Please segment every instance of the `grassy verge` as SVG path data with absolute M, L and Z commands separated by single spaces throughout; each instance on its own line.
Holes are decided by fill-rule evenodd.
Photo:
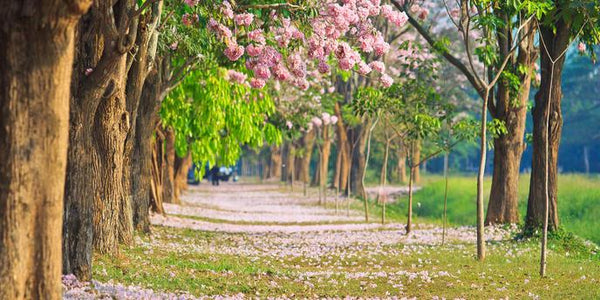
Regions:
M 295 249 L 298 245 L 278 245 L 279 238 L 274 235 L 254 235 L 250 236 L 219 233 L 212 233 L 161 227 L 156 227 L 153 237 L 142 236 L 135 247 L 122 247 L 118 259 L 107 255 L 96 255 L 93 275 L 96 280 L 105 281 L 113 280 L 128 285 L 139 285 L 159 291 L 177 292 L 186 291 L 196 296 L 207 295 L 229 295 L 242 293 L 250 297 L 284 296 L 297 298 L 343 297 L 347 295 L 366 297 L 400 296 L 426 298 L 436 297 L 485 299 L 505 297 L 520 299 L 539 297 L 543 299 L 596 299 L 600 297 L 600 264 L 597 259 L 566 255 L 562 252 L 550 251 L 547 278 L 537 276 L 538 254 L 536 241 L 510 241 L 488 244 L 488 256 L 485 262 L 477 262 L 474 257 L 475 250 L 473 245 L 457 243 L 444 246 L 412 245 L 397 244 L 381 246 L 374 244 L 361 246 L 360 251 L 348 253 L 343 249 L 308 257 L 298 256 L 273 255 L 267 252 L 253 255 L 223 253 L 214 249 L 220 247 L 240 247 L 241 242 L 249 247 L 274 247 Z
M 566 230 L 600 245 L 600 177 L 569 174 L 560 174 L 558 183 L 559 209 L 559 215 L 562 227 Z M 475 225 L 476 209 L 475 205 L 476 191 L 476 180 L 474 176 L 452 175 L 449 180 L 448 203 L 448 219 L 451 224 L 458 225 Z M 418 223 L 418 218 L 426 219 L 427 222 L 440 223 L 443 210 L 444 180 L 442 176 L 428 175 L 423 178 L 423 189 L 414 194 L 414 205 L 413 210 Z M 401 197 L 397 203 L 388 205 L 387 212 L 388 219 L 404 223 L 407 207 L 407 197 Z M 525 218 L 529 184 L 529 175 L 522 175 L 519 184 L 519 205 L 520 217 Z M 491 179 L 487 177 L 485 182 L 486 194 L 486 202 L 488 197 L 491 183 Z M 380 212 L 380 207 L 372 204 L 372 212 L 374 216 L 378 216 Z

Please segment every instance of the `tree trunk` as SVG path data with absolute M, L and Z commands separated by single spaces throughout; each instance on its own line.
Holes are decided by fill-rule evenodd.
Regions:
M 390 140 L 386 140 L 383 162 L 380 177 L 380 181 L 381 189 L 385 189 L 385 188 L 387 181 L 387 167 L 389 156 L 389 150 L 391 141 Z M 382 224 L 385 224 L 386 206 L 387 199 L 387 195 L 384 191 L 380 191 L 378 194 L 378 200 L 382 205 L 382 218 L 381 220 Z
M 133 222 L 136 229 L 145 232 L 149 232 L 149 211 L 151 199 L 156 197 L 152 181 L 154 171 L 153 154 L 157 141 L 153 138 L 154 130 L 158 121 L 158 113 L 160 101 L 157 98 L 158 93 L 157 72 L 155 71 L 148 75 L 143 90 L 140 101 L 137 119 L 136 123 L 135 140 L 132 163 L 131 179 L 132 185 Z M 162 206 L 162 196 L 159 200 L 160 204 L 160 209 L 154 210 L 161 212 Z M 155 183 L 155 189 L 162 184 Z
M 298 173 L 298 177 L 306 184 L 310 183 L 309 182 L 310 176 L 309 171 L 310 173 L 310 163 L 314 146 L 316 129 L 313 129 L 305 134 L 303 138 L 303 155 L 300 161 L 300 169 Z
M 163 166 L 165 157 L 164 156 L 164 146 L 165 138 L 161 130 L 159 130 L 157 125 L 155 144 L 152 153 L 152 163 L 151 196 L 150 208 L 154 211 L 161 214 L 165 213 L 163 205 L 164 201 L 164 186 L 163 181 L 165 177 L 164 173 L 165 169 Z M 143 210 L 143 203 L 141 203 L 139 209 Z
M 323 191 L 325 202 L 327 197 L 327 190 L 328 186 L 327 183 L 328 179 L 329 165 L 329 159 L 331 152 L 330 125 L 324 125 L 323 130 L 323 141 L 321 155 L 321 160 L 319 176 L 320 186 Z
M 396 152 L 398 161 L 397 164 L 397 171 L 398 181 L 401 183 L 405 183 L 407 182 L 406 173 L 406 152 L 404 148 L 402 147 Z
M 532 169 L 525 227 L 530 229 L 539 228 L 544 223 L 545 217 L 546 202 L 548 199 L 548 230 L 552 231 L 558 229 L 559 222 L 558 211 L 557 183 L 558 179 L 558 153 L 562 127 L 561 101 L 562 97 L 561 82 L 565 56 L 560 56 L 569 45 L 571 24 L 565 22 L 561 19 L 556 25 L 555 33 L 549 26 L 542 26 L 540 34 L 544 41 L 550 55 L 557 61 L 553 64 L 545 50 L 540 50 L 541 56 L 541 83 L 539 91 L 535 94 L 535 104 L 532 112 L 533 118 L 533 150 Z M 548 142 L 548 151 L 546 151 L 546 142 Z M 546 169 L 546 154 L 548 160 Z M 549 192 L 546 196 L 546 186 Z
M 134 56 L 129 57 L 128 65 L 131 65 L 127 76 L 126 95 L 126 109 L 130 116 L 130 128 L 127 134 L 124 147 L 123 187 L 127 203 L 130 203 L 132 213 L 128 214 L 126 210 L 121 212 L 121 219 L 125 222 L 132 222 L 135 228 L 149 233 L 148 213 L 150 190 L 152 143 L 150 141 L 152 131 L 138 134 L 138 122 L 147 122 L 142 125 L 150 128 L 140 128 L 140 130 L 153 130 L 154 124 L 141 118 L 151 118 L 149 109 L 154 108 L 157 94 L 149 95 L 143 95 L 149 71 L 157 66 L 153 66 L 158 39 L 156 28 L 158 26 L 159 18 L 162 8 L 162 1 L 158 1 L 154 6 L 151 14 L 142 15 L 139 22 L 136 45 L 137 50 Z M 150 90 L 157 92 L 156 82 L 147 84 L 151 85 Z M 146 115 L 142 117 L 142 110 L 145 110 Z M 146 147 L 140 150 L 139 147 Z
M 295 164 L 295 147 L 292 140 L 286 144 L 286 153 L 285 174 L 284 176 L 286 181 L 290 183 L 290 185 L 293 185 L 295 170 L 294 168 Z
M 413 180 L 415 172 L 415 168 L 410 166 L 409 171 L 409 175 L 408 206 L 407 219 L 406 232 L 407 236 L 411 232 L 412 228 L 412 213 L 413 193 Z
M 61 246 L 63 200 L 67 154 L 69 101 L 74 47 L 74 31 L 77 20 L 87 9 L 90 3 L 86 1 L 72 1 L 68 4 L 62 1 L 0 1 L 2 8 L 0 18 L 0 127 L 0 299 L 62 299 L 61 274 Z
M 164 170 L 163 187 L 163 201 L 166 203 L 170 203 L 179 204 L 178 200 L 175 196 L 175 171 L 174 167 L 176 154 L 175 153 L 175 134 L 172 128 L 167 128 L 165 131 L 164 157 L 163 166 Z
M 371 125 L 372 121 L 368 119 L 364 124 L 356 126 L 353 130 L 356 142 L 356 148 L 352 152 L 353 161 L 351 166 L 352 170 L 351 176 L 351 189 L 353 193 L 359 197 L 366 199 L 366 194 L 362 179 L 364 175 L 366 164 L 366 157 L 365 152 L 369 134 L 369 129 Z
M 281 177 L 282 163 L 282 154 L 281 147 L 277 146 L 271 146 L 270 166 L 269 170 L 270 170 L 269 178 L 277 178 Z
M 191 167 L 192 161 L 191 153 L 189 153 L 184 157 L 182 158 L 176 155 L 175 159 L 174 172 L 174 196 L 177 200 L 177 202 L 181 202 L 180 197 L 182 191 L 187 189 L 187 176 L 189 168 Z
M 494 165 L 491 189 L 485 225 L 515 223 L 519 223 L 518 206 L 518 188 L 521 158 L 525 147 L 523 136 L 525 131 L 526 115 L 526 108 L 529 98 L 532 76 L 532 72 L 527 72 L 519 75 L 521 83 L 518 93 L 511 92 L 507 82 L 499 81 L 494 104 L 488 107 L 493 117 L 504 121 L 508 133 L 494 139 Z M 518 66 L 523 66 L 533 71 L 536 54 L 534 42 L 534 33 L 535 28 L 533 24 L 529 24 L 522 30 L 527 34 L 519 45 L 518 55 L 516 61 Z M 508 48 L 503 38 L 500 43 L 502 48 Z
M 312 187 L 320 186 L 320 174 L 322 154 L 321 154 L 319 150 L 319 158 L 317 166 L 313 171 L 313 175 L 311 176 L 310 185 Z
M 412 164 L 417 164 L 420 162 L 421 158 L 421 140 L 420 142 L 419 140 L 414 142 L 414 144 L 412 156 Z M 413 182 L 418 184 L 419 182 L 420 184 L 420 167 L 418 166 L 414 168 L 413 173 L 414 171 L 413 178 Z
M 337 146 L 338 154 L 336 164 L 337 168 L 336 169 L 335 179 L 334 183 L 340 190 L 347 189 L 348 184 L 348 180 L 351 162 L 350 159 L 350 149 L 351 147 L 348 138 L 347 131 L 342 119 L 341 110 L 341 104 L 337 101 L 334 108 L 335 114 L 338 118 L 338 122 L 336 124 Z
M 73 273 L 83 280 L 88 280 L 91 275 L 91 244 L 102 253 L 116 253 L 118 241 L 131 242 L 133 229 L 133 223 L 119 217 L 131 212 L 131 207 L 124 195 L 122 182 L 123 170 L 123 153 L 126 134 L 129 129 L 129 115 L 126 110 L 125 96 L 126 60 L 129 47 L 123 41 L 134 39 L 137 31 L 133 26 L 136 22 L 124 22 L 130 25 L 115 21 L 111 9 L 118 9 L 120 14 L 132 9 L 133 2 L 125 1 L 111 8 L 107 7 L 111 3 L 103 2 L 94 2 L 91 11 L 80 20 L 78 31 L 78 42 L 72 84 L 69 142 L 66 183 L 65 188 L 65 204 L 63 234 L 63 273 Z M 108 35 L 105 27 L 97 25 L 104 24 L 112 20 L 118 23 L 119 34 Z

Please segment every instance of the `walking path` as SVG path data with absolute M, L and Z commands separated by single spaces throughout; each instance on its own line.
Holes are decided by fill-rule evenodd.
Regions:
M 277 184 L 224 183 L 216 187 L 204 183 L 198 186 L 191 186 L 181 197 L 182 205 L 165 204 L 166 215 L 153 214 L 150 221 L 155 227 L 149 239 L 136 238 L 136 246 L 145 249 L 143 253 L 174 253 L 179 257 L 185 257 L 229 255 L 265 264 L 282 263 L 293 271 L 286 275 L 272 275 L 275 281 L 287 282 L 290 275 L 295 284 L 310 286 L 333 276 L 362 281 L 383 276 L 390 282 L 398 282 L 400 291 L 405 278 L 421 280 L 426 283 L 435 277 L 451 276 L 447 270 L 427 271 L 407 271 L 403 269 L 392 269 L 375 273 L 364 272 L 359 264 L 355 266 L 355 261 L 368 261 L 369 265 L 379 266 L 381 257 L 406 257 L 431 251 L 430 247 L 441 243 L 442 229 L 431 225 L 417 225 L 410 235 L 405 235 L 404 224 L 392 224 L 364 223 L 362 212 L 353 210 L 349 213 L 318 205 L 319 200 L 314 191 L 307 197 L 303 196 L 301 187 L 291 192 L 288 187 Z M 158 292 L 146 287 L 129 286 L 114 282 L 80 282 L 73 276 L 63 276 L 64 299 L 198 299 L 184 291 L 175 294 Z M 446 241 L 455 243 L 454 248 L 462 252 L 466 243 L 475 243 L 474 227 L 448 228 Z M 181 238 L 165 229 L 170 227 L 189 229 L 216 234 L 213 238 L 191 237 Z M 487 240 L 501 240 L 506 238 L 511 232 L 498 228 L 489 228 L 486 232 Z M 342 267 L 299 269 L 298 260 L 319 266 L 347 265 L 354 266 L 345 271 Z M 223 298 L 246 298 L 244 294 L 230 294 L 225 289 Z M 214 280 L 224 280 L 219 276 L 232 276 L 228 273 L 222 275 L 216 274 Z M 221 299 L 213 294 L 202 298 Z M 404 245 L 401 249 L 396 245 Z M 329 202 L 335 201 L 330 197 Z

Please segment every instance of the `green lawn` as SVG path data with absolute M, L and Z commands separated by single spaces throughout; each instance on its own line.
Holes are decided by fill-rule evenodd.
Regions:
M 600 177 L 570 174 L 561 174 L 559 178 L 558 192 L 559 196 L 559 216 L 562 227 L 566 230 L 600 245 Z M 475 216 L 476 180 L 474 176 L 452 175 L 449 180 L 448 203 L 448 218 L 450 223 L 456 225 L 475 225 Z M 439 223 L 443 212 L 444 178 L 436 175 L 425 175 L 422 180 L 423 189 L 414 194 L 414 204 L 413 211 L 416 217 L 426 218 L 428 222 Z M 526 213 L 527 200 L 529 185 L 529 175 L 522 175 L 520 179 L 519 194 L 519 205 L 520 215 L 523 220 Z M 392 220 L 405 221 L 407 197 L 403 197 L 398 203 L 388 206 L 388 218 Z M 486 194 L 486 208 L 492 178 L 486 178 L 485 184 Z M 379 208 L 375 206 L 372 209 L 375 216 L 378 212 Z
M 154 226 L 153 237 L 141 236 L 134 247 L 122 247 L 118 259 L 107 255 L 95 255 L 93 277 L 102 282 L 114 281 L 128 285 L 137 285 L 157 291 L 172 292 L 186 292 L 196 296 L 209 295 L 233 295 L 241 293 L 249 297 L 270 297 L 317 298 L 353 296 L 370 297 L 404 296 L 431 299 L 436 297 L 486 299 L 497 298 L 530 299 L 599 299 L 600 264 L 597 258 L 570 255 L 560 250 L 550 251 L 548 259 L 548 278 L 540 278 L 538 273 L 538 241 L 508 241 L 489 243 L 486 262 L 476 262 L 474 244 L 452 243 L 444 245 L 405 244 L 380 245 L 373 243 L 350 244 L 342 248 L 328 247 L 326 238 L 317 244 L 303 244 L 299 238 L 298 244 L 280 243 L 281 236 L 276 234 L 254 235 L 214 233 Z M 224 253 L 223 249 L 255 249 L 259 253 L 235 255 Z M 291 255 L 296 249 L 305 249 L 304 255 Z M 315 247 L 322 252 L 313 252 Z

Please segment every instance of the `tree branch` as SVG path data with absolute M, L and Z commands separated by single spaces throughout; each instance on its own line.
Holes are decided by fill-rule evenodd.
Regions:
M 151 5 L 162 0 L 146 0 L 139 9 L 135 10 L 132 10 L 132 11 L 129 16 L 129 19 L 132 19 L 137 17 L 142 14 L 145 9 L 146 9 Z
M 477 91 L 480 96 L 484 98 L 485 88 L 482 82 L 478 82 L 476 78 L 460 60 L 447 51 L 441 51 L 444 58 L 462 72 L 466 76 L 468 80 Z M 409 23 L 414 27 L 433 49 L 436 49 L 437 42 L 428 31 L 415 20 L 411 15 L 407 13 Z M 398 4 L 397 0 L 392 0 L 391 2 L 397 9 L 406 13 L 402 5 Z
M 241 11 L 249 9 L 281 9 L 286 8 L 292 10 L 299 10 L 304 8 L 301 6 L 289 3 L 274 3 L 272 4 L 255 4 L 241 5 L 236 7 L 236 11 Z

